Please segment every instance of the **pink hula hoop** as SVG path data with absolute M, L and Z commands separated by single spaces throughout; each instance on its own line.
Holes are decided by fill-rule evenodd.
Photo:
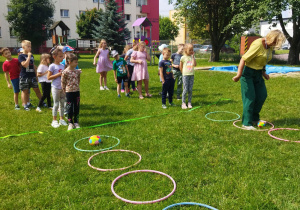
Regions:
M 108 171 L 123 170 L 131 167 L 136 165 L 141 162 L 142 157 L 141 156 L 139 153 L 132 151 L 128 150 L 124 150 L 121 149 L 117 150 L 109 150 L 103 151 L 99 153 L 92 155 L 88 160 L 88 165 L 92 168 L 99 171 Z M 92 159 L 93 158 L 98 155 L 102 153 L 106 153 L 107 152 L 129 152 L 135 154 L 139 156 L 139 160 L 135 163 L 132 165 L 126 167 L 114 169 L 105 169 L 99 168 L 92 166 L 90 162 Z
M 269 136 L 270 136 L 275 139 L 278 140 L 279 140 L 287 142 L 291 142 L 300 143 L 300 141 L 293 141 L 285 139 L 280 138 L 275 136 L 271 134 L 272 131 L 281 130 L 294 130 L 299 131 L 299 129 L 289 128 L 278 128 L 276 129 L 272 129 L 268 131 Z
M 271 130 L 275 127 L 274 124 L 273 124 L 270 122 L 266 121 L 266 123 L 270 124 L 272 127 L 269 129 L 263 129 L 251 130 L 254 131 L 267 131 Z M 238 128 L 241 129 L 246 130 L 248 129 L 245 129 L 242 127 L 236 125 L 236 121 L 237 122 L 242 120 L 237 120 L 233 122 L 233 125 Z
M 135 204 L 149 204 L 159 202 L 164 200 L 168 198 L 172 195 L 173 195 L 176 189 L 176 183 L 172 177 L 167 174 L 164 173 L 159 171 L 151 170 L 134 170 L 136 171 L 131 171 L 123 174 L 119 176 L 112 182 L 111 189 L 112 193 L 119 199 L 125 202 Z M 156 200 L 146 201 L 134 201 L 123 198 L 117 194 L 114 190 L 114 186 L 116 182 L 116 181 L 125 176 L 129 174 L 135 173 L 139 173 L 140 172 L 149 172 L 159 174 L 165 176 L 171 180 L 174 186 L 172 191 L 166 196 L 162 198 Z

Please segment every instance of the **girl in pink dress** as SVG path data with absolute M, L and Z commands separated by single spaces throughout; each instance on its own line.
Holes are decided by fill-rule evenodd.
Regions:
M 94 58 L 94 65 L 97 65 L 96 70 L 97 73 L 100 73 L 99 84 L 100 82 L 100 90 L 109 90 L 109 88 L 107 86 L 107 72 L 113 69 L 112 63 L 109 58 L 109 51 L 110 50 L 106 49 L 107 45 L 106 40 L 102 39 L 99 45 L 98 51 L 97 52 Z M 99 55 L 98 63 L 96 63 L 96 59 Z M 102 86 L 103 82 L 104 79 L 104 87 Z
M 141 41 L 138 45 L 138 51 L 134 51 L 131 56 L 130 62 L 135 63 L 133 73 L 131 79 L 133 81 L 138 81 L 138 86 L 139 98 L 142 99 L 144 98 L 142 94 L 142 82 L 144 81 L 146 96 L 147 97 L 152 97 L 148 90 L 149 78 L 149 74 L 147 68 L 147 60 L 150 61 L 150 57 L 146 50 L 146 45 L 144 41 Z

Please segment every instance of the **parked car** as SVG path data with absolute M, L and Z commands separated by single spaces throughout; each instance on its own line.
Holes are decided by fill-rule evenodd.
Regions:
M 195 44 L 193 45 L 194 51 L 195 52 L 199 52 L 199 51 L 202 46 L 201 44 Z
M 235 53 L 235 50 L 228 45 L 226 44 L 221 48 L 220 52 L 223 53 Z
M 289 44 L 283 44 L 281 49 L 284 50 L 289 50 L 290 48 Z
M 199 49 L 200 53 L 210 53 L 212 50 L 212 45 L 204 45 Z

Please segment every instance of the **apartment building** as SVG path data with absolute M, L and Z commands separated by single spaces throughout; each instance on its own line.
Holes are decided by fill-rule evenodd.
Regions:
M 136 19 L 143 17 L 147 17 L 152 23 L 152 40 L 159 40 L 159 0 L 116 0 L 116 1 L 120 7 L 119 12 L 123 12 L 128 28 L 131 32 L 131 40 L 138 35 L 139 31 L 140 30 L 136 30 L 136 35 L 133 34 L 133 30 L 132 25 Z M 55 6 L 55 10 L 53 18 L 54 22 L 58 21 L 62 21 L 67 25 L 70 30 L 68 35 L 68 39 L 75 39 L 80 38 L 76 32 L 76 15 L 78 16 L 82 13 L 93 8 L 98 8 L 105 9 L 105 0 L 52 0 Z M 20 44 L 14 36 L 12 28 L 6 20 L 5 17 L 10 9 L 7 6 L 10 0 L 1 0 L 0 15 L 0 47 L 20 47 Z M 150 28 L 146 28 L 144 33 L 147 37 L 150 36 Z M 46 47 L 52 47 L 52 40 L 48 40 L 46 43 Z M 57 35 L 61 35 L 59 30 L 57 30 Z

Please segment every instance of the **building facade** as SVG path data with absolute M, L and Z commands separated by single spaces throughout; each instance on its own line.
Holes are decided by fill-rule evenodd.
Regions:
M 131 31 L 131 41 L 138 34 L 134 35 L 132 25 L 136 19 L 143 17 L 147 17 L 152 23 L 152 40 L 159 40 L 159 0 L 116 0 L 116 1 L 120 7 L 118 12 L 123 12 L 127 24 L 127 28 Z M 86 11 L 95 8 L 105 10 L 105 0 L 52 0 L 55 6 L 55 10 L 53 18 L 54 22 L 62 20 L 70 29 L 68 36 L 68 39 L 78 39 L 79 37 L 76 31 L 76 24 L 77 16 Z M 7 6 L 10 0 L 1 0 L 0 15 L 0 47 L 10 47 L 15 48 L 20 47 L 20 44 L 14 36 L 13 33 L 12 28 L 6 20 L 5 17 L 8 13 L 9 9 Z M 46 47 L 52 47 L 52 40 L 48 40 L 46 43 Z M 150 36 L 150 29 L 146 28 L 145 33 L 146 36 Z M 57 30 L 59 36 L 60 30 Z

